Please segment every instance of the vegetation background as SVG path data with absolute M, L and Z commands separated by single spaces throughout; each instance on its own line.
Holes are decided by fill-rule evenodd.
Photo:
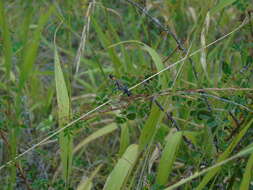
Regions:
M 253 109 L 253 2 L 249 0 L 134 0 L 68 0 L 64 1 L 56 0 L 0 0 L 0 189 L 17 190 L 76 189 L 80 190 L 99 189 L 111 190 L 124 189 L 155 190 L 168 189 L 225 189 L 242 190 L 253 189 L 253 119 L 252 115 Z

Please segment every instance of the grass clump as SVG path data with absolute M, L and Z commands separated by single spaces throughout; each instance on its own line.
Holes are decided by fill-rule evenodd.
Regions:
M 253 29 L 252 24 L 253 4 L 246 0 L 209 0 L 204 3 L 195 0 L 181 1 L 144 1 L 124 0 L 115 2 L 111 0 L 89 1 L 74 0 L 66 1 L 6 1 L 0 0 L 0 174 L 0 189 L 76 189 L 80 190 L 97 189 L 133 189 L 146 190 L 175 189 L 179 187 L 186 189 L 252 189 L 252 152 L 253 74 Z

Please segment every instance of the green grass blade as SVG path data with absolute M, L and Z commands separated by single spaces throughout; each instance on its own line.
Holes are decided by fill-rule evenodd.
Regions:
M 29 31 L 30 29 L 31 23 L 32 25 L 32 21 L 34 14 L 34 9 L 33 9 L 31 0 L 28 1 L 30 1 L 28 7 L 24 10 L 23 21 L 24 22 L 20 25 L 19 32 L 19 38 L 21 39 L 21 43 L 23 47 L 20 54 L 21 54 L 21 62 L 24 61 L 24 56 L 26 52 L 26 49 L 29 48 L 29 39 L 30 35 L 31 35 Z
M 6 80 L 10 80 L 11 71 L 12 65 L 12 53 L 13 55 L 12 49 L 12 45 L 8 22 L 7 18 L 8 18 L 5 13 L 4 1 L 0 0 L 0 26 L 2 42 L 1 47 L 3 50 L 4 64 L 5 68 Z M 9 153 L 10 159 L 14 159 L 16 155 L 17 151 L 18 131 L 17 126 L 12 122 L 13 118 L 12 117 L 9 123 L 8 121 L 8 126 L 9 138 L 10 148 Z M 15 163 L 14 165 L 9 166 L 8 188 L 6 189 L 11 190 L 15 189 L 16 185 L 16 173 L 17 175 Z M 6 91 L 10 91 L 9 85 L 6 85 Z M 4 88 L 0 89 L 3 90 Z
M 44 27 L 54 10 L 54 8 L 53 6 L 49 8 L 49 10 L 44 14 L 42 14 L 39 20 L 38 25 L 36 29 L 33 34 L 33 36 L 30 42 L 27 46 L 26 50 L 24 53 L 24 58 L 23 62 L 21 66 L 21 71 L 20 75 L 19 88 L 22 89 L 26 81 L 29 77 L 33 69 L 33 66 L 35 62 L 39 46 L 41 37 L 41 34 Z
M 120 146 L 119 155 L 122 156 L 122 155 L 125 151 L 129 145 L 130 143 L 130 138 L 129 129 L 127 124 L 123 124 L 121 127 L 121 133 L 120 142 Z
M 221 11 L 221 10 L 235 2 L 237 0 L 220 0 L 218 4 L 214 7 L 211 9 L 210 14 L 214 14 Z
M 96 20 L 96 19 L 93 18 L 92 21 L 94 27 L 100 41 L 103 47 L 103 48 L 107 48 L 108 50 L 108 53 L 113 63 L 114 68 L 116 72 L 116 74 L 120 74 L 120 68 L 122 64 L 119 57 L 118 56 L 113 48 L 110 48 L 108 49 L 108 46 L 112 45 L 111 44 L 109 37 L 107 37 L 105 33 L 104 33 L 99 25 Z
M 86 138 L 75 147 L 73 152 L 75 153 L 80 150 L 80 149 L 84 147 L 91 142 L 101 137 L 113 132 L 114 131 L 118 129 L 117 125 L 114 123 L 112 123 L 98 130 Z
M 247 131 L 251 126 L 253 122 L 253 119 L 251 119 L 247 124 L 240 132 L 232 142 L 223 154 L 218 158 L 217 163 L 222 161 L 226 159 L 229 156 L 236 146 L 240 141 Z M 221 167 L 218 167 L 208 172 L 204 177 L 201 182 L 196 189 L 196 190 L 200 190 L 204 188 L 213 177 L 218 174 L 218 173 L 221 169 Z
M 69 122 L 71 113 L 70 110 L 70 102 L 68 93 L 62 70 L 60 64 L 60 62 L 57 50 L 55 47 L 55 78 L 56 88 L 57 100 L 58 108 L 59 126 L 63 128 L 65 124 Z M 60 140 L 59 138 L 60 143 L 61 155 L 63 170 L 63 174 L 65 182 L 68 186 L 71 172 L 72 158 L 72 136 L 63 130 L 60 134 Z
M 16 127 L 12 126 L 11 126 L 9 131 L 10 135 L 10 158 L 12 159 L 16 157 L 17 150 L 17 146 L 18 138 L 17 140 L 18 135 L 17 132 L 18 134 L 18 129 Z M 10 166 L 10 173 L 8 183 L 8 190 L 12 190 L 16 189 L 16 185 L 17 173 L 15 164 L 14 164 Z
M 151 113 L 146 122 L 143 129 L 142 130 L 141 135 L 139 140 L 140 150 L 141 151 L 146 147 L 155 135 L 160 122 L 161 122 L 164 115 L 164 112 L 160 110 L 157 105 L 153 105 L 151 109 Z M 144 45 L 144 50 L 145 50 L 149 53 L 153 60 L 158 71 L 162 70 L 164 67 L 164 66 L 160 57 L 155 50 L 150 47 L 146 45 Z M 159 75 L 159 84 L 161 85 L 162 89 L 165 89 L 167 86 L 168 78 L 167 80 L 166 75 Z M 158 102 L 163 106 L 166 111 L 167 107 L 168 102 L 167 97 L 160 97 L 159 99 L 158 97 Z
M 173 164 L 176 158 L 177 153 L 181 142 L 182 137 L 182 133 L 180 132 L 176 132 L 178 133 L 173 134 L 167 142 L 164 149 L 158 168 L 158 170 L 156 179 L 156 183 L 160 185 L 164 185 L 168 183 L 168 178 L 172 170 Z
M 253 147 L 251 146 L 249 146 L 249 147 L 245 149 L 233 156 L 218 163 L 199 172 L 197 172 L 190 176 L 186 178 L 181 180 L 175 184 L 174 184 L 170 186 L 163 190 L 172 190 L 176 189 L 182 185 L 193 180 L 194 179 L 204 174 L 217 168 L 219 168 L 223 165 L 228 163 L 229 162 L 238 158 L 244 156 L 253 152 Z
M 244 172 L 243 178 L 240 186 L 240 190 L 248 190 L 250 186 L 250 182 L 252 181 L 253 173 L 253 154 L 251 154 L 248 160 L 245 171 Z
M 140 151 L 142 151 L 149 143 L 152 139 L 156 133 L 156 131 L 158 127 L 160 122 L 161 122 L 164 115 L 164 112 L 159 109 L 157 105 L 153 104 L 152 109 L 151 107 L 151 112 L 141 132 L 141 137 L 140 135 L 139 141 Z M 167 98 L 165 97 L 159 98 L 160 101 L 158 102 L 161 102 L 161 105 L 165 105 L 166 103 Z M 165 107 L 166 109 L 166 106 Z
M 4 5 L 3 0 L 0 0 L 0 26 L 2 31 L 3 45 L 3 53 L 5 61 L 6 75 L 9 80 L 12 64 L 12 46 L 10 34 L 7 21 L 7 16 L 5 14 Z
M 162 71 L 160 70 L 164 69 L 164 64 L 162 62 L 161 58 L 157 52 L 152 48 L 146 45 L 145 44 L 144 48 L 150 55 L 152 58 L 158 71 Z M 162 87 L 162 89 L 165 89 L 168 85 L 168 80 L 165 73 L 159 75 L 159 83 Z
M 106 190 L 119 190 L 122 188 L 128 177 L 130 175 L 134 165 L 138 157 L 138 145 L 134 144 L 133 144 L 129 146 L 123 155 L 118 161 L 116 165 L 108 177 L 105 184 L 103 189 Z
M 95 170 L 96 171 L 93 171 L 90 177 L 83 182 L 82 182 L 78 185 L 77 190 L 91 190 L 92 188 L 92 181 L 99 171 L 101 169 L 102 165 L 102 164 L 98 166 Z

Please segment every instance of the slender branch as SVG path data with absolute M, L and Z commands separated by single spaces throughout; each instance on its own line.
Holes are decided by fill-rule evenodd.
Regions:
M 183 53 L 185 55 L 187 55 L 187 50 L 184 46 L 180 39 L 172 32 L 170 28 L 164 25 L 156 18 L 149 14 L 147 10 L 137 3 L 132 0 L 125 0 L 137 8 L 147 16 L 151 19 L 151 21 L 167 33 L 172 36 L 172 37 L 176 42 L 179 48 Z M 199 84 L 199 79 L 198 74 L 196 70 L 194 61 L 189 57 L 188 58 L 190 63 L 192 67 L 195 78 L 198 82 Z M 206 103 L 207 107 L 210 113 L 211 111 L 212 113 L 212 108 L 208 101 L 208 98 L 205 96 L 203 96 L 204 99 Z M 201 92 L 201 94 L 204 94 L 204 92 Z
M 230 140 L 239 130 L 244 121 L 244 120 L 240 122 L 239 122 L 235 116 L 233 115 L 231 111 L 229 111 L 229 114 L 235 123 L 236 126 L 230 134 L 225 140 Z
M 172 116 L 172 112 L 166 111 L 165 110 L 161 104 L 157 101 L 155 95 L 152 99 L 152 100 L 158 107 L 158 108 L 166 114 L 168 120 L 170 120 L 177 130 L 178 131 L 180 131 L 180 128 L 176 121 Z M 187 145 L 188 143 L 189 147 L 194 148 L 193 144 L 184 136 L 183 135 L 183 139 L 186 143 Z

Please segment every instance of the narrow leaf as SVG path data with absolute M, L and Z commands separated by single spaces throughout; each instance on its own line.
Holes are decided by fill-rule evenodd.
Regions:
M 8 26 L 7 18 L 8 18 L 5 14 L 4 4 L 2 0 L 0 0 L 0 26 L 2 31 L 3 45 L 3 49 L 5 62 L 6 74 L 8 78 L 10 77 L 11 65 L 12 65 L 11 61 L 12 57 L 12 46 L 11 41 L 10 34 Z
M 31 40 L 30 43 L 25 50 L 24 54 L 24 58 L 23 62 L 21 66 L 21 71 L 20 75 L 19 88 L 22 89 L 24 85 L 26 80 L 27 80 L 33 69 L 33 66 L 35 62 L 40 42 L 42 30 L 43 30 L 44 26 L 47 22 L 53 12 L 54 8 L 53 5 L 46 13 L 41 15 L 39 20 L 38 25 L 35 31 L 34 32 Z
M 152 48 L 146 45 L 143 46 L 144 50 L 145 50 L 149 53 L 153 60 L 158 71 L 162 71 L 160 70 L 164 69 L 164 66 L 162 62 L 161 58 L 157 52 Z M 168 84 L 168 79 L 166 78 L 166 74 L 164 73 L 159 75 L 159 83 L 162 87 L 162 89 L 166 88 L 168 86 L 167 82 Z
M 248 190 L 250 186 L 250 182 L 252 181 L 253 173 L 253 154 L 251 154 L 248 160 L 245 171 L 243 177 L 240 187 L 240 190 Z
M 120 190 L 123 186 L 126 181 L 128 176 L 130 175 L 134 165 L 138 157 L 138 145 L 134 144 L 128 147 L 126 151 L 123 155 L 118 161 L 116 165 L 110 174 L 106 181 L 105 185 L 103 189 L 106 190 Z
M 253 119 L 251 119 L 247 124 L 240 132 L 232 142 L 229 146 L 224 153 L 223 152 L 219 158 L 218 158 L 217 162 L 220 162 L 224 160 L 229 156 L 236 146 L 240 141 L 247 131 L 251 126 L 253 122 Z M 208 183 L 221 169 L 221 167 L 218 167 L 208 172 L 202 180 L 201 182 L 196 189 L 199 190 L 203 189 Z
M 88 179 L 81 181 L 82 182 L 78 185 L 77 190 L 91 190 L 92 188 L 92 181 L 99 171 L 101 169 L 102 165 L 102 164 L 98 166 L 95 170 L 96 171 L 93 171 L 91 175 Z
M 141 151 L 146 147 L 155 135 L 160 123 L 161 122 L 164 115 L 164 112 L 159 109 L 157 105 L 153 104 L 152 109 L 151 107 L 151 112 L 141 132 L 141 135 L 139 140 L 140 150 Z M 165 97 L 163 97 L 159 99 L 161 103 L 161 105 L 165 105 L 164 107 L 166 110 L 167 98 Z
M 218 4 L 214 7 L 211 9 L 210 13 L 213 14 L 214 14 L 221 11 L 222 9 L 230 5 L 236 1 L 237 0 L 220 0 Z
M 176 158 L 177 153 L 181 142 L 182 137 L 182 133 L 180 132 L 176 132 L 178 133 L 173 134 L 166 144 L 159 164 L 158 169 L 156 180 L 156 183 L 160 185 L 164 185 L 167 184 L 168 180 L 168 178 L 172 170 L 173 164 Z
M 251 146 L 243 150 L 237 154 L 216 164 L 207 168 L 202 170 L 203 171 L 197 172 L 196 172 L 192 175 L 188 177 L 183 179 L 176 183 L 166 188 L 165 190 L 172 190 L 176 189 L 182 185 L 187 183 L 200 176 L 210 171 L 220 167 L 223 165 L 227 164 L 227 163 L 240 157 L 244 156 L 253 152 L 253 146 Z
M 111 43 L 109 37 L 104 33 L 99 25 L 96 20 L 97 19 L 92 19 L 92 22 L 95 30 L 101 43 L 104 48 L 107 48 Z M 120 68 L 122 64 L 119 57 L 118 56 L 114 49 L 110 48 L 108 49 L 108 53 L 111 59 L 114 66 L 114 68 L 117 74 L 119 74 Z
M 121 133 L 120 142 L 120 146 L 119 155 L 122 156 L 122 155 L 125 151 L 129 145 L 130 139 L 129 129 L 127 124 L 125 124 L 121 126 Z
M 84 147 L 91 142 L 95 140 L 112 132 L 116 130 L 117 129 L 118 129 L 117 125 L 114 123 L 112 123 L 98 130 L 86 138 L 75 147 L 73 152 L 75 153 L 80 150 L 80 149 Z
M 60 128 L 65 126 L 64 125 L 69 122 L 70 118 L 70 102 L 66 85 L 64 78 L 64 77 L 60 64 L 60 62 L 57 50 L 55 47 L 55 76 L 56 90 L 57 98 L 58 110 L 59 124 Z M 65 130 L 60 133 L 60 140 L 59 138 L 61 152 L 61 156 L 63 168 L 63 176 L 66 184 L 69 184 L 69 179 L 71 171 L 72 159 L 72 136 L 69 134 L 65 134 Z

